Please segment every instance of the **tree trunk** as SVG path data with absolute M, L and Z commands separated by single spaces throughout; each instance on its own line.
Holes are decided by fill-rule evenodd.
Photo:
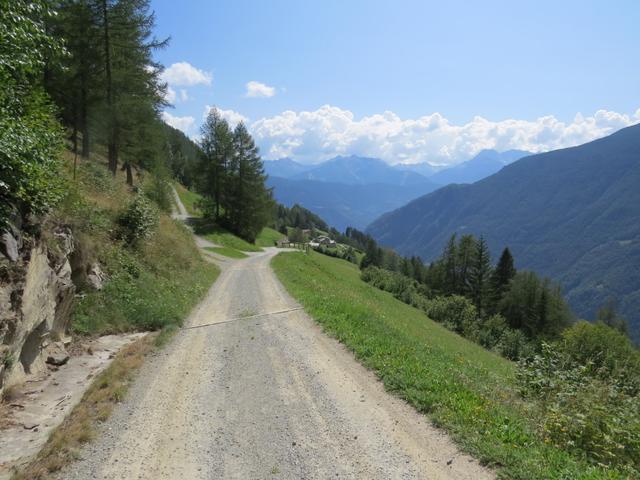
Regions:
M 114 176 L 116 175 L 118 159 L 116 140 L 116 130 L 114 110 L 112 86 L 111 55 L 110 33 L 108 13 L 107 0 L 102 0 L 102 8 L 104 32 L 104 43 L 106 82 L 107 98 L 109 122 L 108 129 L 108 154 L 109 168 Z
M 129 186 L 133 186 L 133 179 L 131 163 L 127 161 L 124 165 L 126 173 L 126 179 L 127 183 Z
M 81 89 L 80 126 L 82 137 L 82 149 L 81 154 L 83 158 L 88 158 L 90 154 L 90 144 L 89 131 L 88 120 L 87 91 L 86 80 L 83 76 L 83 84 Z

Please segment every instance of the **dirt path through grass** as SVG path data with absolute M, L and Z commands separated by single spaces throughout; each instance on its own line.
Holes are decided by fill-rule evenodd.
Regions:
M 145 364 L 126 399 L 100 429 L 99 438 L 79 453 L 80 460 L 57 477 L 67 479 L 104 479 L 323 478 L 380 478 L 478 479 L 491 477 L 491 473 L 457 450 L 442 432 L 430 426 L 429 420 L 386 392 L 372 374 L 359 365 L 341 345 L 324 335 L 314 321 L 301 310 L 281 312 L 298 306 L 277 281 L 268 263 L 278 250 L 269 248 L 246 259 L 229 262 L 203 302 L 185 324 L 200 327 L 181 330 L 167 348 Z

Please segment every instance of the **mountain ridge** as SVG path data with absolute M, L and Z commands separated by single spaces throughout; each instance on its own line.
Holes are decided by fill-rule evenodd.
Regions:
M 620 130 L 609 136 L 583 145 L 525 157 L 505 167 L 497 173 L 473 184 L 447 186 L 421 197 L 394 211 L 384 214 L 366 229 L 381 243 L 396 248 L 400 253 L 421 255 L 424 260 L 431 260 L 439 253 L 450 235 L 468 233 L 485 236 L 494 256 L 506 245 L 511 248 L 521 268 L 530 269 L 551 277 L 560 282 L 571 305 L 580 316 L 593 319 L 597 308 L 611 296 L 619 299 L 621 312 L 629 318 L 637 339 L 640 328 L 640 273 L 635 273 L 631 265 L 640 265 L 640 190 L 636 187 L 640 180 L 640 124 Z

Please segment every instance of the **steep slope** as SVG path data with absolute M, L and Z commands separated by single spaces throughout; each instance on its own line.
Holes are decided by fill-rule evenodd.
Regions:
M 473 183 L 489 176 L 497 172 L 505 166 L 530 154 L 529 152 L 518 150 L 511 150 L 503 152 L 498 152 L 494 150 L 483 150 L 472 159 L 455 166 L 436 173 L 430 177 L 430 181 L 443 185 L 454 183 Z
M 276 177 L 268 177 L 267 185 L 274 188 L 274 196 L 277 201 L 289 207 L 297 203 L 319 215 L 330 225 L 342 231 L 349 225 L 361 229 L 365 228 L 369 223 L 384 213 L 404 205 L 409 201 L 434 190 L 436 187 L 429 183 L 405 186 L 380 184 L 360 185 L 349 185 L 338 183 L 307 180 L 294 180 Z
M 592 319 L 598 307 L 610 296 L 617 298 L 622 312 L 630 321 L 636 340 L 640 337 L 640 187 L 640 124 L 622 130 L 608 137 L 580 146 L 526 157 L 504 168 L 498 173 L 472 185 L 450 185 L 438 190 L 378 219 L 367 230 L 383 244 L 391 246 L 405 254 L 417 254 L 427 261 L 437 256 L 451 233 L 471 233 L 485 236 L 494 255 L 506 244 L 511 248 L 520 268 L 531 269 L 560 281 L 576 314 Z
M 339 183 L 351 185 L 363 185 L 379 183 L 394 185 L 434 185 L 425 177 L 412 171 L 404 171 L 396 169 L 380 159 L 352 156 L 348 157 L 337 157 L 320 164 L 314 168 L 290 178 L 298 180 L 310 180 Z
M 312 165 L 304 165 L 289 158 L 283 158 L 276 160 L 265 160 L 264 163 L 265 172 L 270 176 L 275 176 L 285 178 L 290 178 L 315 167 Z

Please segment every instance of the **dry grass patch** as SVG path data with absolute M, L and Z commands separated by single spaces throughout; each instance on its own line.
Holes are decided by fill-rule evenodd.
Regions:
M 34 460 L 13 475 L 12 480 L 36 480 L 49 478 L 51 474 L 59 471 L 66 465 L 77 458 L 80 448 L 94 437 L 97 424 L 109 419 L 115 405 L 122 401 L 137 372 L 147 355 L 156 348 L 155 334 L 150 334 L 125 347 L 121 350 L 108 368 L 98 376 L 86 392 L 81 401 L 73 410 L 66 420 L 54 431 L 42 450 Z

